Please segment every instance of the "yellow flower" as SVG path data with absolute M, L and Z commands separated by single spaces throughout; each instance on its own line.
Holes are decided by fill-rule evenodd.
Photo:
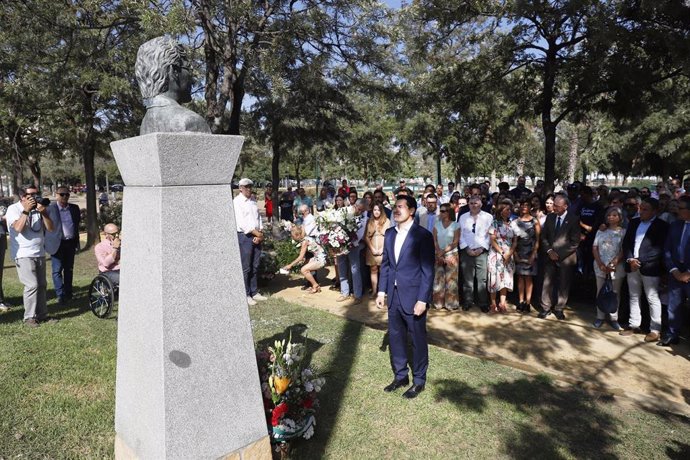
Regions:
M 283 394 L 287 389 L 290 383 L 290 378 L 288 377 L 274 377 L 273 381 L 273 385 L 275 390 L 277 394 Z

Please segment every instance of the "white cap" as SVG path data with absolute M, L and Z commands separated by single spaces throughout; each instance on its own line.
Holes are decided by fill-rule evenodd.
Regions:
M 239 186 L 252 186 L 253 184 L 252 180 L 251 180 L 247 178 L 242 178 L 239 182 Z

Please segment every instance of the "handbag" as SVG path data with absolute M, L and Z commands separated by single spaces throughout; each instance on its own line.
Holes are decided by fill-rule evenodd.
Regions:
M 610 274 L 607 274 L 604 284 L 597 295 L 596 302 L 597 307 L 603 312 L 608 314 L 612 314 L 616 312 L 618 308 L 618 296 L 613 290 L 612 280 Z

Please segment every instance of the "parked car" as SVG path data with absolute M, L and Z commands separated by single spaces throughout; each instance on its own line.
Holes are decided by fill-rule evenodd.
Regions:
M 122 192 L 124 187 L 124 185 L 122 184 L 111 184 L 110 187 L 110 191 L 113 192 Z

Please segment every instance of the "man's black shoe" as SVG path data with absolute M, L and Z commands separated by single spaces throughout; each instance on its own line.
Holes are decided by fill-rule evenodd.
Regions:
M 470 304 L 463 304 L 462 306 L 462 310 L 465 311 L 466 311 L 470 310 L 471 306 Z
M 307 285 L 303 285 L 301 288 L 301 290 L 305 291 L 311 288 L 311 285 L 309 284 Z
M 662 346 L 667 347 L 671 345 L 675 345 L 679 343 L 679 338 L 678 336 L 668 335 L 663 338 L 658 342 L 657 343 L 658 346 Z
M 412 399 L 418 396 L 418 394 L 424 391 L 425 386 L 426 385 L 423 384 L 419 385 L 412 385 L 408 390 L 403 393 L 403 397 L 408 399 Z
M 538 318 L 543 319 L 547 318 L 552 312 L 551 310 L 543 310 L 538 314 Z
M 407 376 L 406 378 L 399 380 L 395 380 L 384 388 L 385 393 L 386 392 L 392 392 L 396 390 L 401 387 L 405 386 L 409 384 L 409 379 Z
M 555 310 L 553 313 L 555 317 L 559 320 L 565 320 L 565 316 L 563 312 L 564 311 Z
M 483 306 L 480 307 L 480 308 L 482 312 L 487 313 L 489 312 L 489 306 L 487 305 Z

